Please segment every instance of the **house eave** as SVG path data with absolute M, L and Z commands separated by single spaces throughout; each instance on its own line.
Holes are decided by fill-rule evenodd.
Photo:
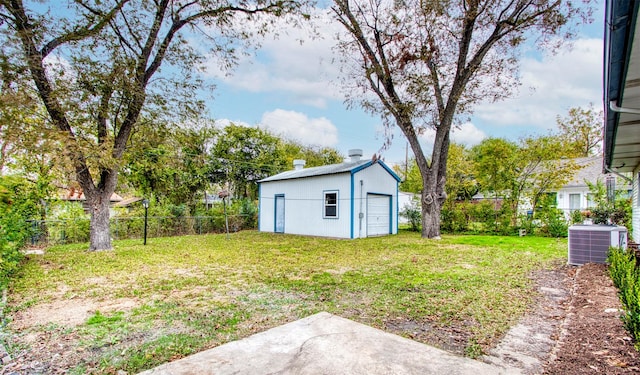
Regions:
M 604 172 L 610 169 L 620 172 L 630 172 L 640 163 L 640 115 L 613 109 L 610 103 L 614 103 L 616 107 L 640 109 L 640 71 L 630 68 L 640 63 L 640 42 L 636 43 L 636 38 L 640 38 L 640 33 L 636 32 L 638 25 L 636 21 L 640 4 L 636 1 L 624 0 L 620 1 L 608 0 L 605 6 L 604 65 L 604 80 L 603 84 L 605 116 L 603 149 L 604 147 L 603 168 Z

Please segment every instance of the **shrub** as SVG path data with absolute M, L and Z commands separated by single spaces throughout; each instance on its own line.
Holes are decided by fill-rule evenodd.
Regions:
M 640 341 L 640 272 L 636 267 L 636 260 L 633 254 L 620 248 L 610 248 L 608 256 L 609 270 L 610 276 L 614 284 L 618 289 L 619 297 L 625 311 L 622 317 L 623 324 L 634 340 L 636 344 L 636 349 L 639 349 Z
M 570 223 L 573 224 L 580 224 L 584 222 L 584 218 L 583 213 L 579 210 L 572 210 L 570 214 Z
M 89 233 L 90 219 L 89 215 L 85 213 L 81 204 L 74 202 L 63 202 L 58 205 L 48 224 L 49 242 L 57 244 L 84 242 L 89 241 Z
M 405 205 L 401 211 L 400 210 L 400 215 L 406 218 L 409 222 L 411 231 L 421 231 L 422 217 L 420 201 L 418 197 L 413 197 L 409 205 Z M 445 211 L 443 207 L 443 211 Z
M 257 203 L 249 199 L 244 198 L 240 202 L 239 213 L 243 219 L 243 229 L 253 229 L 257 228 L 258 214 L 258 210 Z
M 2 176 L 0 179 L 0 290 L 6 288 L 10 278 L 13 274 L 19 270 L 23 255 L 20 250 L 31 233 L 31 225 L 27 220 L 36 218 L 39 212 L 38 205 L 39 200 L 37 193 L 29 182 L 22 178 L 14 176 Z
M 466 210 L 469 203 L 455 202 L 450 203 L 452 204 L 445 204 L 442 209 L 441 214 L 441 229 L 446 232 L 457 233 L 461 232 L 466 231 L 468 226 Z

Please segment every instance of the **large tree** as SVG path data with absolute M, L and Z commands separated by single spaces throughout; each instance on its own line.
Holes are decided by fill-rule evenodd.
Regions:
M 268 132 L 259 128 L 230 124 L 219 133 L 211 152 L 211 160 L 214 182 L 228 184 L 233 198 L 257 198 L 257 181 L 282 171 L 286 169 L 284 151 L 281 146 L 282 140 Z
M 440 237 L 440 210 L 446 198 L 445 186 L 448 154 L 451 129 L 481 101 L 502 99 L 510 94 L 512 87 L 517 86 L 518 53 L 527 40 L 533 40 L 546 47 L 553 48 L 554 43 L 570 37 L 566 28 L 576 17 L 589 15 L 589 8 L 575 8 L 571 1 L 555 0 L 415 0 L 383 1 L 334 0 L 333 10 L 338 20 L 347 29 L 347 37 L 343 38 L 340 45 L 346 60 L 352 68 L 348 81 L 358 88 L 349 90 L 352 100 L 361 104 L 366 109 L 382 115 L 386 126 L 397 125 L 408 140 L 421 173 L 424 187 L 422 191 L 423 237 L 436 238 Z M 418 136 L 426 129 L 435 129 L 431 156 L 427 156 Z
M 557 116 L 557 123 L 559 131 L 558 136 L 562 138 L 573 157 L 586 157 L 600 154 L 602 143 L 602 126 L 604 119 L 603 109 L 597 110 L 592 103 L 586 107 L 576 107 L 570 108 L 566 117 Z
M 18 67 L 28 69 L 34 86 L 53 124 L 64 137 L 65 153 L 74 169 L 77 181 L 84 191 L 91 214 L 90 237 L 90 250 L 111 249 L 108 201 L 116 187 L 118 171 L 131 134 L 141 114 L 148 111 L 189 114 L 203 110 L 194 97 L 200 83 L 195 74 L 201 61 L 205 44 L 224 66 L 232 65 L 234 55 L 252 39 L 252 30 L 258 33 L 265 31 L 272 16 L 279 16 L 299 9 L 300 3 L 293 0 L 195 0 L 191 1 L 169 0 L 80 0 L 45 3 L 37 1 L 27 3 L 21 0 L 0 0 L 0 16 L 3 56 L 18 56 L 12 63 Z M 194 46 L 188 40 L 199 40 L 202 45 Z M 244 22 L 252 27 L 240 27 Z
M 203 121 L 199 126 L 181 126 L 174 124 L 140 121 L 140 125 L 129 141 L 133 146 L 123 159 L 126 163 L 123 168 L 121 176 L 127 187 L 132 188 L 139 194 L 148 197 L 162 198 L 174 204 L 187 204 L 190 208 L 195 207 L 206 191 L 210 187 L 212 167 L 209 158 L 209 153 L 213 145 L 217 130 L 213 125 Z

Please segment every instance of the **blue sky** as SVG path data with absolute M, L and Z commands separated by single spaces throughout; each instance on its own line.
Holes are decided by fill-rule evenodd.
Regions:
M 290 28 L 277 39 L 267 37 L 262 43 L 261 49 L 254 55 L 242 57 L 238 66 L 229 74 L 220 71 L 213 59 L 207 63 L 205 77 L 217 87 L 207 102 L 210 116 L 223 124 L 230 122 L 269 129 L 276 133 L 303 143 L 334 147 L 346 156 L 348 148 L 362 148 L 366 157 L 378 152 L 385 141 L 379 117 L 367 114 L 359 108 L 347 109 L 339 85 L 339 66 L 333 63 L 333 36 L 339 25 L 324 24 L 320 27 L 325 38 L 313 39 L 306 37 L 304 31 Z M 505 137 L 513 140 L 529 135 L 542 134 L 556 127 L 556 117 L 566 115 L 569 108 L 593 103 L 598 110 L 602 105 L 603 4 L 598 4 L 594 16 L 595 22 L 582 27 L 571 48 L 566 48 L 553 56 L 545 56 L 538 53 L 529 54 L 521 60 L 521 86 L 518 93 L 506 101 L 478 105 L 470 121 L 454 132 L 452 140 L 471 146 L 488 137 Z M 391 147 L 381 153 L 383 158 L 389 165 L 404 161 L 406 140 L 397 129 Z M 429 141 L 428 133 L 421 141 L 428 148 Z

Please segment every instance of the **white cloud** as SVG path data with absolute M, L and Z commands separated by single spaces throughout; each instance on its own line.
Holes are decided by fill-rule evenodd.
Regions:
M 222 129 L 232 124 L 235 125 L 247 127 L 250 127 L 251 125 L 245 122 L 240 121 L 236 121 L 228 119 L 216 119 L 214 123 L 216 128 L 221 129 Z
M 323 117 L 319 118 L 310 118 L 306 115 L 299 112 L 278 109 L 263 114 L 260 126 L 286 138 L 298 141 L 304 144 L 308 144 L 322 146 L 335 146 L 338 142 L 338 131 L 335 125 L 329 120 Z
M 451 139 L 453 142 L 468 146 L 473 146 L 480 143 L 480 142 L 487 137 L 486 133 L 478 128 L 473 123 L 467 122 L 451 130 Z M 425 150 L 429 152 L 433 149 L 433 142 L 435 138 L 435 129 L 429 129 L 420 136 L 420 140 L 423 145 Z
M 601 39 L 581 39 L 574 41 L 572 48 L 552 56 L 545 56 L 540 59 L 530 58 L 523 59 L 521 63 L 521 78 L 522 86 L 519 95 L 513 98 L 495 103 L 479 104 L 473 118 L 487 124 L 505 126 L 526 126 L 541 129 L 549 129 L 555 127 L 555 120 L 557 115 L 565 115 L 569 108 L 593 103 L 597 106 L 601 102 L 602 92 L 602 57 L 603 43 Z
M 474 124 L 468 122 L 463 124 L 458 128 L 453 129 L 452 132 L 451 138 L 454 142 L 469 146 L 472 146 L 478 144 L 488 136 L 481 130 L 477 128 Z
M 272 34 L 265 37 L 257 55 L 243 56 L 230 75 L 224 72 L 213 57 L 205 65 L 205 75 L 223 81 L 232 88 L 254 92 L 284 92 L 295 102 L 325 109 L 329 100 L 343 100 L 339 86 L 331 83 L 336 81 L 339 74 L 339 66 L 332 63 L 334 57 L 332 49 L 335 44 L 333 36 L 340 26 L 333 22 L 324 10 L 318 10 L 312 26 L 295 27 L 278 19 L 272 29 L 277 30 L 278 35 Z M 314 27 L 321 32 L 322 38 L 312 36 Z

